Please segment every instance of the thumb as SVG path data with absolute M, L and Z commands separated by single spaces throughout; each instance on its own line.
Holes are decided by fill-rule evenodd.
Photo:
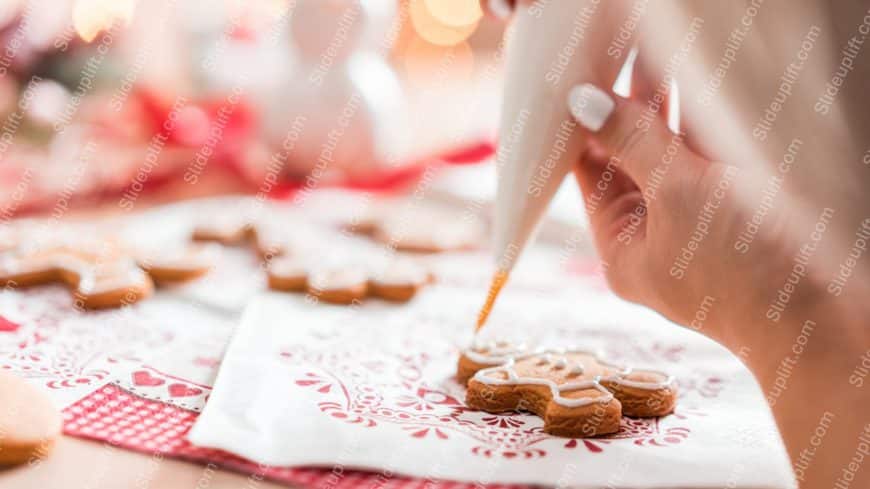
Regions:
M 684 148 L 684 135 L 672 133 L 658 114 L 649 107 L 634 101 L 608 95 L 605 91 L 591 84 L 581 84 L 570 89 L 568 103 L 573 116 L 590 134 L 590 144 L 618 161 L 621 169 L 633 179 L 646 196 L 649 186 L 661 180 L 665 174 L 673 172 L 686 173 L 687 167 L 673 168 L 686 162 L 683 157 L 676 157 L 681 153 L 692 154 Z

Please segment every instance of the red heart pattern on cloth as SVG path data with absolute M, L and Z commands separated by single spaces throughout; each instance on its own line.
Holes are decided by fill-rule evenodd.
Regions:
M 169 394 L 173 397 L 185 397 L 194 396 L 202 394 L 203 390 L 198 388 L 193 387 L 189 387 L 183 384 L 179 383 L 175 383 L 168 386 Z
M 132 374 L 133 384 L 137 386 L 159 386 L 164 384 L 166 380 L 152 376 L 149 372 L 145 371 L 137 371 Z

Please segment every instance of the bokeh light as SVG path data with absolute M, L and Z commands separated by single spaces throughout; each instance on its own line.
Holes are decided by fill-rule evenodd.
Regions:
M 417 34 L 423 39 L 433 44 L 441 46 L 451 46 L 461 43 L 470 37 L 476 30 L 479 24 L 480 16 L 475 21 L 465 25 L 453 25 L 446 23 L 440 18 L 434 15 L 426 3 L 437 3 L 423 0 L 410 0 L 409 5 L 409 11 L 412 24 Z M 451 9 L 440 5 L 437 10 L 443 15 Z M 444 1 L 445 4 L 456 3 L 464 3 L 457 0 Z M 461 11 L 457 11 L 455 15 L 464 15 Z M 454 16 L 451 12 L 448 17 Z
M 108 29 L 118 20 L 128 24 L 132 18 L 136 4 L 135 0 L 76 0 L 72 14 L 73 26 L 80 37 L 87 42 L 91 41 L 102 31 Z
M 420 38 L 413 38 L 404 49 L 404 65 L 407 81 L 413 86 L 423 89 L 431 89 L 433 85 L 441 85 L 471 79 L 474 69 L 474 53 L 467 42 L 462 42 L 449 46 L 440 46 L 431 44 Z
M 479 0 L 423 0 L 425 7 L 432 16 L 443 24 L 451 26 L 467 26 L 477 23 L 483 15 Z

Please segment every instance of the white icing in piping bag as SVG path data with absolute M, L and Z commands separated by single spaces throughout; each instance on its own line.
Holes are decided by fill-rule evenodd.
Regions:
M 555 2 L 541 6 L 519 2 L 515 14 L 508 47 L 504 94 L 497 160 L 498 170 L 498 186 L 496 199 L 494 243 L 498 270 L 506 274 L 512 269 L 523 249 L 532 238 L 545 211 L 559 187 L 578 160 L 584 145 L 578 134 L 580 128 L 572 116 L 568 104 L 569 92 L 584 76 L 583 56 L 577 45 L 583 41 L 582 13 L 574 2 Z
M 509 34 L 505 75 L 505 86 L 499 137 L 499 148 L 496 158 L 498 182 L 495 206 L 494 249 L 497 268 L 486 299 L 477 320 L 476 332 L 483 327 L 498 295 L 525 246 L 533 237 L 544 213 L 558 189 L 579 158 L 584 146 L 579 134 L 580 127 L 571 115 L 568 101 L 570 90 L 584 78 L 583 56 L 579 46 L 584 40 L 586 28 L 590 28 L 589 13 L 574 2 L 562 1 L 544 4 L 519 2 Z

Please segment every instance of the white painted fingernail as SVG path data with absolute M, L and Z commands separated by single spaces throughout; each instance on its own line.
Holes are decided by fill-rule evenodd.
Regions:
M 512 13 L 512 9 L 511 5 L 508 0 L 489 0 L 488 3 L 490 11 L 498 18 L 504 20 L 508 19 Z
M 615 106 L 614 100 L 605 92 L 599 88 L 591 84 L 583 84 L 573 87 L 570 91 L 568 97 L 568 102 L 571 113 L 578 122 L 590 131 L 597 132 L 604 124 L 612 112 Z

